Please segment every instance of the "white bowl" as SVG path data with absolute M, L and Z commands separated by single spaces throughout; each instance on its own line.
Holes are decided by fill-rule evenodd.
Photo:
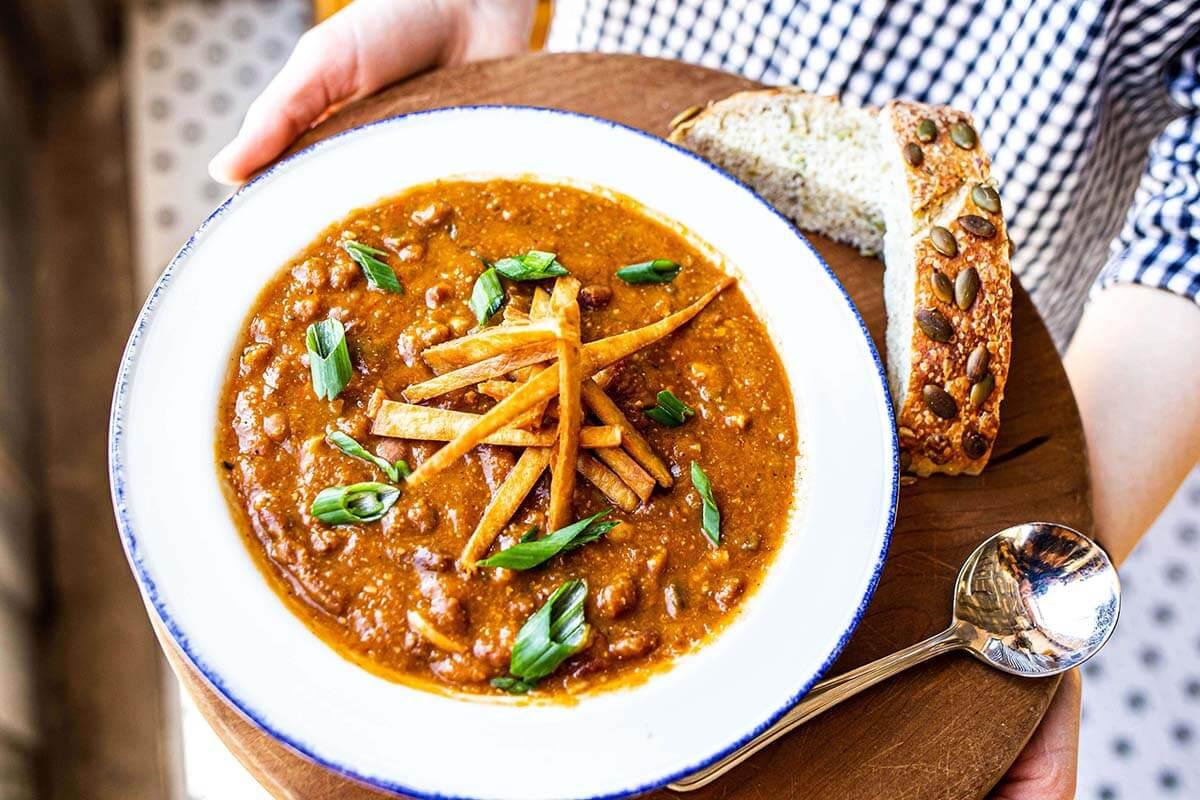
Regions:
M 688 152 L 637 130 L 583 115 L 520 107 L 469 107 L 405 115 L 346 132 L 288 158 L 228 199 L 189 240 L 155 286 L 131 334 L 116 385 L 110 432 L 111 483 L 120 534 L 141 589 L 180 648 L 217 691 L 260 727 L 321 765 L 378 787 L 417 796 L 468 798 L 591 798 L 624 796 L 663 785 L 726 754 L 771 723 L 806 692 L 836 658 L 864 612 L 883 564 L 894 520 L 898 479 L 894 424 L 879 356 L 845 291 L 808 242 L 780 215 L 742 184 Z M 772 330 L 796 398 L 802 461 L 790 531 L 763 584 L 719 637 L 641 685 L 587 696 L 578 703 L 518 705 L 455 699 L 389 682 L 354 665 L 319 640 L 281 602 L 251 559 L 222 494 L 214 461 L 218 398 L 235 341 L 258 291 L 277 270 L 328 225 L 350 211 L 446 175 L 531 175 L 607 186 L 686 226 L 724 254 L 743 276 L 742 286 Z

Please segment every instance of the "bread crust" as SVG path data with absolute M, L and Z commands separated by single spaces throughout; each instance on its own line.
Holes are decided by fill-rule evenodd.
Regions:
M 687 147 L 688 131 L 704 119 L 729 114 L 742 114 L 754 112 L 758 104 L 777 96 L 793 96 L 825 102 L 831 105 L 839 105 L 838 97 L 823 95 L 811 95 L 800 90 L 788 87 L 774 87 L 740 91 L 719 100 L 709 102 L 703 106 L 693 106 L 677 114 L 671 121 L 669 125 L 668 141 Z
M 895 397 L 902 469 L 923 476 L 934 474 L 978 474 L 987 463 L 1000 426 L 999 407 L 1003 399 L 1011 354 L 1012 288 L 1008 237 L 1002 211 L 982 209 L 972 196 L 972 188 L 981 185 L 994 189 L 989 160 L 979 141 L 969 114 L 949 108 L 892 100 L 877 112 L 884 137 L 885 157 L 904 178 L 893 186 L 907 188 L 912 237 L 902 250 L 912 255 L 914 290 L 913 308 L 899 312 L 913 315 L 907 389 L 903 397 Z M 777 96 L 800 97 L 806 94 L 790 87 L 739 92 L 718 101 L 684 111 L 671 122 L 670 141 L 689 147 L 691 128 L 711 116 L 722 120 L 730 115 L 752 115 Z M 972 268 L 978 273 L 979 287 L 973 302 L 965 309 L 936 296 L 931 277 L 937 269 L 953 284 L 960 274 Z M 942 316 L 952 333 L 947 342 L 931 338 L 914 319 L 918 313 L 932 311 Z M 936 249 L 928 236 L 932 224 L 946 228 L 956 241 L 957 253 L 949 257 Z M 941 388 L 953 402 L 953 415 L 939 416 L 925 399 L 926 386 Z M 969 379 L 967 366 L 973 352 L 981 346 L 988 352 L 986 372 Z M 961 220 L 965 216 L 979 216 L 995 229 L 991 237 L 970 232 Z M 981 380 L 994 382 L 994 387 L 977 407 L 971 403 L 972 388 Z M 969 126 L 970 147 L 961 146 L 950 133 L 954 125 Z M 919 135 L 918 129 L 926 119 L 936 128 L 933 137 Z M 905 159 L 904 146 L 920 149 L 919 159 Z M 838 104 L 837 98 L 808 96 L 809 100 Z M 964 131 L 960 129 L 956 138 L 964 142 Z M 938 409 L 947 412 L 943 397 Z M 973 228 L 987 232 L 986 224 Z
M 915 273 L 914 315 L 925 310 L 937 311 L 948 321 L 953 333 L 948 342 L 936 341 L 917 324 L 913 324 L 908 391 L 898 402 L 897 419 L 903 466 L 923 477 L 934 473 L 978 474 L 986 464 L 999 430 L 1000 412 L 1011 358 L 1012 294 L 1008 236 L 1002 212 L 991 212 L 977 205 L 971 190 L 978 185 L 991 186 L 990 163 L 979 142 L 966 149 L 953 142 L 948 132 L 953 124 L 974 125 L 969 115 L 952 109 L 891 100 L 884 108 L 884 118 L 899 147 L 915 142 L 924 154 L 919 166 L 901 158 L 914 218 L 912 242 Z M 979 288 L 973 303 L 965 310 L 936 296 L 931 278 L 937 269 L 953 283 L 970 267 L 978 272 Z M 955 414 L 947 420 L 933 411 L 924 396 L 927 386 L 939 387 L 954 399 Z M 935 248 L 929 234 L 932 223 L 948 228 L 957 243 L 957 255 L 947 256 Z M 968 359 L 982 345 L 989 354 L 986 372 L 976 381 L 968 377 Z M 963 218 L 970 215 L 984 218 L 994 229 L 992 236 L 982 236 L 965 228 Z M 938 131 L 933 142 L 920 142 L 915 131 L 924 119 L 932 119 Z M 970 402 L 973 385 L 991 380 L 995 386 L 978 407 Z

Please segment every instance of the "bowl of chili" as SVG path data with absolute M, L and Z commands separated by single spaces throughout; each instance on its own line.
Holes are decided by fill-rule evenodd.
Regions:
M 517 107 L 474 107 L 410 114 L 346 132 L 286 159 L 236 193 L 190 238 L 150 294 L 122 360 L 111 416 L 110 471 L 119 530 L 140 589 L 183 653 L 222 695 L 265 730 L 320 764 L 381 788 L 419 797 L 622 797 L 662 785 L 729 752 L 775 720 L 825 672 L 856 627 L 879 577 L 894 519 L 898 480 L 894 424 L 879 356 L 844 289 L 800 233 L 742 184 L 691 154 L 637 130 L 578 114 Z

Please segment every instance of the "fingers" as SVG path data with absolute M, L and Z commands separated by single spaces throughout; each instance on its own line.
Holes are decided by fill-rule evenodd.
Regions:
M 992 800 L 1072 800 L 1075 795 L 1080 717 L 1081 683 L 1077 669 L 1065 674 L 1058 690 L 1042 722 L 1013 765 L 991 795 Z
M 236 137 L 213 158 L 208 170 L 215 180 L 230 184 L 242 183 L 257 169 L 275 157 L 316 120 L 325 108 L 354 93 L 354 57 L 349 50 L 332 45 L 345 35 L 340 31 L 314 29 L 301 40 L 283 68 L 251 106 Z M 336 54 L 324 64 L 323 57 L 327 54 Z
M 443 3 L 432 0 L 359 0 L 304 35 L 284 66 L 250 108 L 237 136 L 210 162 L 209 171 L 215 180 L 232 184 L 240 183 L 279 154 L 333 105 L 365 95 L 438 61 L 452 40 L 454 16 Z
M 454 0 L 442 0 L 457 7 L 459 24 L 452 26 L 452 36 L 441 60 L 443 64 L 454 64 L 514 55 L 528 48 L 531 34 L 536 0 L 468 0 L 465 4 Z

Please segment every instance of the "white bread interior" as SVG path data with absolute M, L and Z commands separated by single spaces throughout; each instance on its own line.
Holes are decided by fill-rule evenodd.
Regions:
M 834 99 L 785 90 L 740 93 L 724 99 L 686 125 L 686 146 L 734 174 L 804 229 L 819 231 L 871 254 L 880 253 L 884 228 L 879 185 L 882 132 L 877 111 L 845 107 Z

